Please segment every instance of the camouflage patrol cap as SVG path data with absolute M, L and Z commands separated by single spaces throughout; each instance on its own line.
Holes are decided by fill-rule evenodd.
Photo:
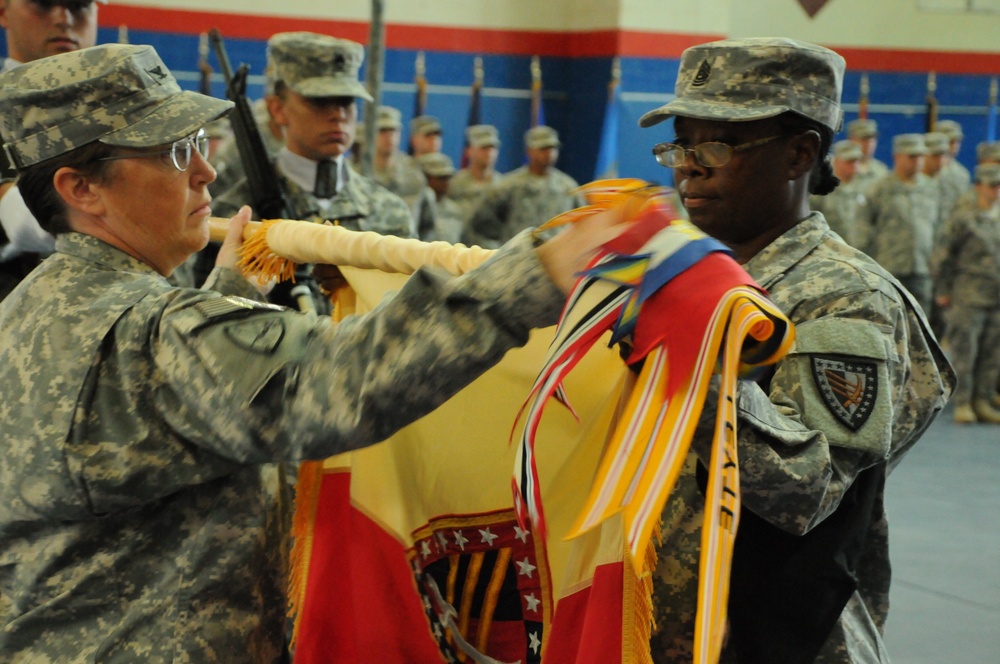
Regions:
M 379 106 L 377 113 L 376 125 L 378 130 L 393 129 L 400 129 L 402 125 L 401 118 L 401 114 L 399 110 L 393 107 L 387 106 Z
M 435 177 L 451 177 L 455 172 L 455 168 L 451 159 L 446 155 L 439 152 L 427 153 L 417 156 L 416 161 L 423 172 L 426 176 Z
M 953 120 L 938 120 L 935 124 L 935 130 L 947 134 L 950 140 L 961 140 L 965 136 L 961 124 Z
M 924 139 L 928 155 L 940 155 L 950 153 L 950 139 L 945 133 L 936 131 L 924 134 Z
M 1000 163 L 1000 142 L 994 142 L 982 142 L 978 144 L 976 149 L 977 159 L 980 162 L 995 162 Z
M 470 126 L 466 128 L 465 133 L 466 140 L 471 147 L 499 147 L 501 144 L 497 129 L 494 125 L 480 124 Z
M 986 184 L 990 186 L 995 186 L 1000 185 L 1000 164 L 990 163 L 977 165 L 974 170 L 973 182 Z
M 0 133 L 11 161 L 19 170 L 97 141 L 108 145 L 133 148 L 151 147 L 170 143 L 191 134 L 230 109 L 233 103 L 181 89 L 152 46 L 108 44 L 46 57 L 20 66 L 0 76 Z
M 863 152 L 861 148 L 856 142 L 844 139 L 836 142 L 832 147 L 833 154 L 835 158 L 845 161 L 855 161 L 863 158 Z
M 543 125 L 539 125 L 529 129 L 525 134 L 525 144 L 527 148 L 535 149 L 552 148 L 557 148 L 561 147 L 561 143 L 559 139 L 558 134 L 553 128 Z
M 863 119 L 859 118 L 851 121 L 847 125 L 847 136 L 851 139 L 877 138 L 878 134 L 878 130 L 876 121 L 871 119 Z
M 276 82 L 281 81 L 295 92 L 305 97 L 357 97 L 370 102 L 373 98 L 357 78 L 364 58 L 364 48 L 360 43 L 311 32 L 287 32 L 273 35 L 268 41 L 267 49 L 268 65 L 268 78 Z
M 900 134 L 893 137 L 893 154 L 900 154 L 913 156 L 920 155 L 926 155 L 928 151 L 923 134 L 913 133 Z
M 773 117 L 786 112 L 794 112 L 836 130 L 840 128 L 842 117 L 840 99 L 845 62 L 840 55 L 826 48 L 795 40 L 779 38 L 755 38 L 717 41 L 688 48 L 683 52 L 675 89 L 676 99 L 643 115 L 639 121 L 641 127 L 650 127 L 672 116 L 723 121 L 750 121 Z
M 423 115 L 412 118 L 409 125 L 410 135 L 421 135 L 442 134 L 442 127 L 439 121 L 436 117 L 428 115 Z

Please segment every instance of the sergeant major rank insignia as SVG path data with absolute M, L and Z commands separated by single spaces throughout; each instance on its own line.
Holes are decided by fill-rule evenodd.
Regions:
M 701 64 L 691 84 L 692 87 L 699 87 L 705 85 L 708 81 L 709 76 L 711 72 L 711 67 L 706 58 Z
M 865 423 L 873 411 L 876 400 L 878 387 L 877 368 L 875 362 L 817 357 L 811 357 L 813 376 L 824 402 L 836 418 L 849 428 L 856 431 Z

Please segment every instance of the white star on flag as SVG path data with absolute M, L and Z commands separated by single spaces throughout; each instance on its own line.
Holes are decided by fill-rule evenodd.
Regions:
M 514 526 L 516 540 L 517 539 L 525 543 L 526 543 L 527 538 L 530 533 L 527 529 L 523 529 L 518 526 Z
M 459 546 L 462 551 L 464 551 L 464 546 L 468 541 L 468 539 L 464 537 L 461 530 L 453 531 L 456 544 Z
M 534 597 L 534 592 L 524 596 L 527 606 L 527 610 L 533 612 L 537 612 L 540 600 Z
M 529 646 L 532 649 L 533 653 L 537 655 L 540 647 L 540 640 L 539 640 L 536 632 L 532 632 L 529 636 L 530 641 Z
M 441 639 L 443 635 L 440 624 L 435 621 L 433 625 L 433 633 L 437 639 Z
M 422 556 L 426 559 L 431 553 L 428 539 L 421 542 L 421 552 Z
M 492 534 L 489 527 L 484 530 L 480 529 L 479 532 L 482 538 L 481 541 L 483 543 L 487 543 L 491 548 L 493 545 L 493 541 L 498 538 L 498 535 Z
M 532 572 L 538 568 L 531 564 L 528 558 L 526 556 L 523 561 L 516 561 L 517 566 L 520 568 L 519 574 L 527 576 L 528 578 L 532 578 Z

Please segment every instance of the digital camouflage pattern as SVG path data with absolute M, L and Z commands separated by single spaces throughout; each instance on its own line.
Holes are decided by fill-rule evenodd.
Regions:
M 382 169 L 375 168 L 373 172 L 374 181 L 403 200 L 410 210 L 411 215 L 415 224 L 420 220 L 422 204 L 421 198 L 427 185 L 426 177 L 413 157 L 397 150 L 387 167 Z
M 274 83 L 281 81 L 296 93 L 306 97 L 324 97 L 343 96 L 360 98 L 370 102 L 374 99 L 357 78 L 364 59 L 364 49 L 361 44 L 348 40 L 310 32 L 286 32 L 273 35 L 268 41 L 267 52 L 267 78 Z
M 487 192 L 475 210 L 466 227 L 462 241 L 467 244 L 491 248 L 497 247 L 524 229 L 538 226 L 561 213 L 585 205 L 585 201 L 575 191 L 578 185 L 574 178 L 552 166 L 544 176 L 534 175 L 525 165 L 504 175 L 499 184 Z
M 515 240 L 482 267 L 454 280 L 421 270 L 370 315 L 333 321 L 207 290 L 176 289 L 145 264 L 92 237 L 69 232 L 58 239 L 56 252 L 0 305 L 0 379 L 8 397 L 0 401 L 5 443 L 0 454 L 0 662 L 202 663 L 214 661 L 276 663 L 284 642 L 289 503 L 281 463 L 320 458 L 375 443 L 431 410 L 500 359 L 507 349 L 526 343 L 530 327 L 555 324 L 564 297 L 548 279 L 527 236 Z M 216 270 L 209 285 L 231 295 L 252 296 L 256 292 L 232 271 Z
M 399 197 L 360 174 L 348 168 L 341 170 L 347 174 L 342 188 L 325 206 L 310 192 L 304 190 L 282 173 L 279 166 L 278 171 L 286 202 L 294 219 L 322 222 L 328 220 L 351 230 L 373 231 L 381 234 L 405 237 L 415 237 L 414 223 L 408 207 Z M 213 215 L 226 217 L 233 215 L 250 200 L 249 182 L 244 178 L 231 188 L 212 201 Z
M 834 51 L 812 44 L 784 38 L 755 38 L 718 41 L 691 47 L 683 52 L 675 89 L 676 99 L 643 115 L 639 121 L 640 126 L 649 127 L 675 115 L 708 120 L 745 121 L 769 118 L 791 111 L 816 121 L 838 131 L 842 122 L 842 112 L 839 104 L 845 65 L 844 59 Z
M 108 44 L 62 54 L 57 58 L 43 58 L 0 75 L 0 132 L 15 166 L 24 168 L 99 140 L 107 145 L 138 148 L 167 144 L 191 134 L 230 109 L 233 103 L 182 90 L 152 47 L 121 44 Z
M 490 189 L 498 185 L 502 179 L 502 175 L 494 170 L 490 172 L 486 180 L 481 181 L 474 178 L 471 171 L 466 167 L 456 172 L 449 182 L 448 198 L 456 202 L 460 206 L 463 224 L 467 224 L 475 210 Z
M 931 180 L 921 173 L 917 173 L 913 183 L 905 182 L 891 171 L 869 190 L 865 204 L 859 208 L 857 219 L 858 246 L 910 289 L 926 311 L 930 311 L 931 287 L 929 262 L 939 222 L 938 193 Z
M 826 195 L 810 195 L 810 206 L 813 211 L 821 212 L 826 219 L 831 229 L 838 234 L 851 246 L 858 247 L 857 218 L 858 209 L 865 204 L 866 198 L 856 177 L 851 182 L 838 185 L 834 191 Z
M 945 225 L 932 255 L 931 268 L 935 283 L 935 295 L 951 298 L 946 311 L 948 344 L 959 381 L 954 398 L 956 406 L 969 405 L 975 400 L 990 401 L 996 392 L 997 380 L 1000 375 L 1000 209 L 995 205 L 985 211 L 977 205 L 955 213 Z
M 866 192 L 880 180 L 890 173 L 889 167 L 882 161 L 873 157 L 859 162 L 858 168 L 854 180 L 857 181 L 859 188 Z
M 742 501 L 746 508 L 783 531 L 805 535 L 835 511 L 847 490 L 862 471 L 888 474 L 945 404 L 955 379 L 919 308 L 883 268 L 830 233 L 822 214 L 815 213 L 766 247 L 743 266 L 796 325 L 796 340 L 788 356 L 778 363 L 766 389 L 751 381 L 740 381 L 738 401 L 738 444 Z M 664 511 L 659 563 L 654 579 L 654 603 L 657 630 L 651 642 L 655 662 L 691 662 L 704 499 L 695 477 L 696 460 L 708 464 L 716 395 L 710 393 L 690 458 Z M 890 571 L 886 522 L 880 490 L 874 508 L 858 574 L 858 584 L 815 663 L 889 662 L 880 637 L 887 613 Z M 815 358 L 845 359 L 873 367 L 879 385 L 867 419 L 856 431 L 837 417 L 818 389 L 812 366 Z M 729 642 L 721 662 L 740 662 Z

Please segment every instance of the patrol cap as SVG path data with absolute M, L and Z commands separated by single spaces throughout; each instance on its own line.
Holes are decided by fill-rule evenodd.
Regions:
M 561 147 L 561 143 L 559 139 L 558 134 L 553 128 L 543 125 L 539 125 L 529 129 L 525 134 L 525 144 L 527 148 L 537 149 L 546 148 L 557 148 Z
M 926 155 L 928 151 L 923 134 L 913 133 L 900 134 L 893 137 L 893 154 L 900 154 L 913 156 L 918 155 Z
M 855 161 L 863 158 L 863 152 L 860 146 L 856 142 L 845 139 L 836 142 L 832 147 L 834 157 L 844 161 Z
M 442 129 L 441 124 L 436 117 L 428 115 L 422 115 L 411 119 L 409 127 L 411 135 L 421 135 L 442 134 Z
M 378 130 L 393 129 L 400 129 L 402 125 L 401 118 L 401 114 L 399 110 L 393 107 L 387 106 L 380 106 L 377 112 L 376 125 Z
M 950 140 L 960 140 L 964 138 L 964 134 L 961 124 L 953 120 L 938 120 L 934 127 L 936 131 L 944 133 L 948 136 Z
M 357 77 L 364 58 L 364 48 L 360 43 L 311 32 L 286 32 L 273 35 L 267 43 L 268 78 L 276 82 L 281 81 L 296 93 L 306 97 L 323 97 L 346 96 L 361 98 L 369 102 L 373 99 Z
M 447 155 L 438 152 L 426 153 L 416 157 L 416 161 L 423 172 L 426 176 L 435 177 L 449 177 L 453 175 L 456 170 L 452 161 Z
M 986 184 L 990 186 L 1000 185 L 1000 164 L 991 163 L 976 165 L 973 176 L 974 182 Z
M 471 147 L 498 147 L 502 144 L 499 138 L 497 127 L 487 124 L 471 125 L 465 129 L 465 134 L 466 140 Z
M 851 120 L 847 125 L 847 136 L 851 139 L 856 139 L 877 138 L 878 134 L 878 130 L 876 121 L 871 119 L 859 119 Z
M 1000 162 L 1000 142 L 982 142 L 977 145 L 976 153 L 978 161 L 982 162 L 986 161 L 993 162 Z
M 97 141 L 108 145 L 133 148 L 151 147 L 170 143 L 193 133 L 232 108 L 233 103 L 181 89 L 153 48 L 147 45 L 107 44 L 46 57 L 20 66 L 0 76 L 0 134 L 14 166 L 22 169 Z
M 675 89 L 676 99 L 643 115 L 639 121 L 641 127 L 650 127 L 672 116 L 723 121 L 750 121 L 773 117 L 790 111 L 818 122 L 836 131 L 840 128 L 842 120 L 840 98 L 845 65 L 844 59 L 834 51 L 808 43 L 782 38 L 754 38 L 717 41 L 692 47 L 683 52 Z
M 924 134 L 924 139 L 928 155 L 940 155 L 950 153 L 950 139 L 946 133 L 935 131 Z

